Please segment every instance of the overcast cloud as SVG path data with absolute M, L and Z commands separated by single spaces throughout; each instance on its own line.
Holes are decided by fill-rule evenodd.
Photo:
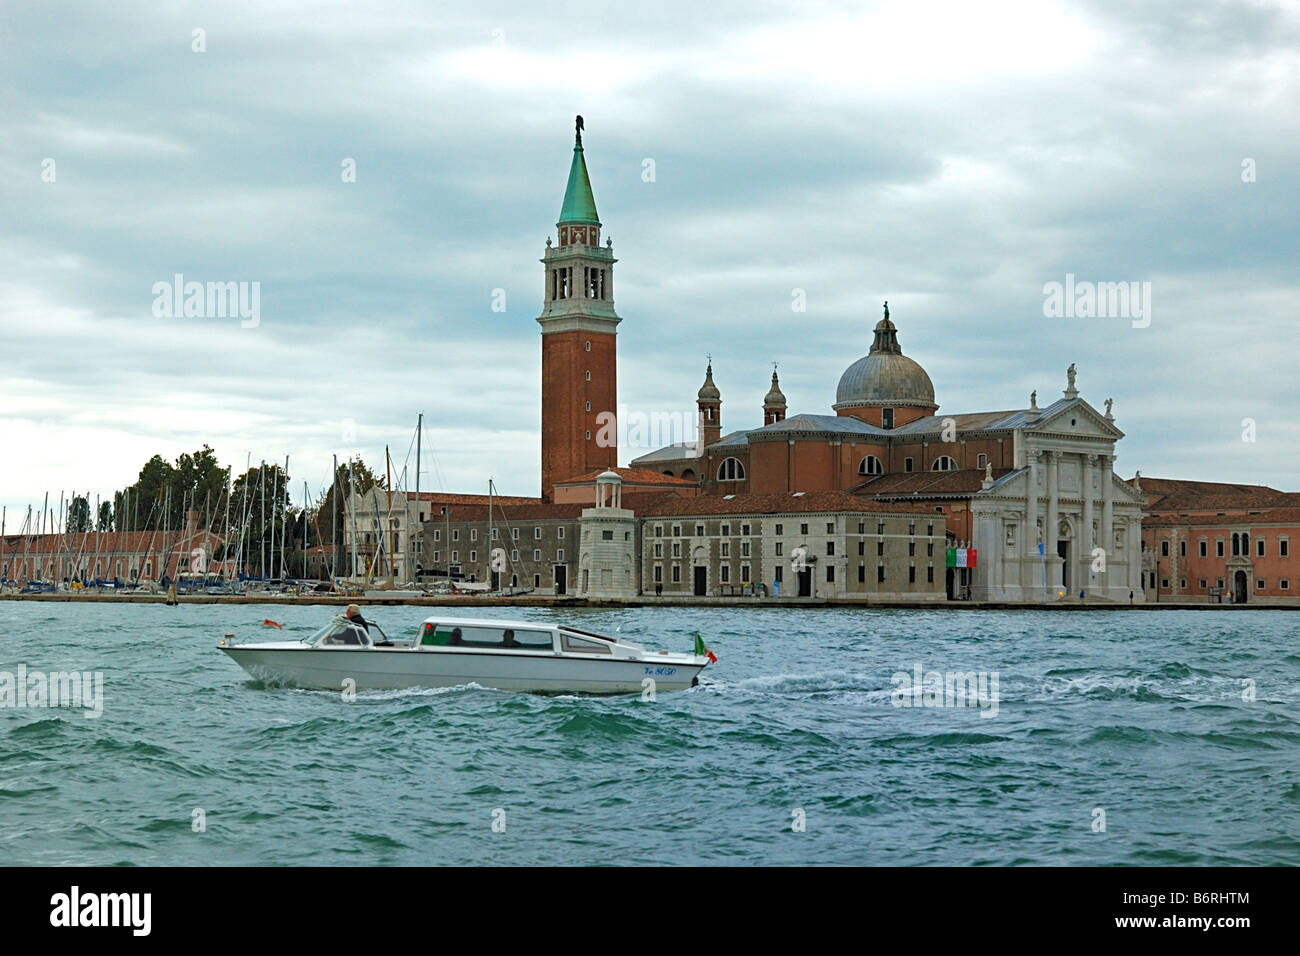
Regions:
M 541 255 L 559 210 L 571 155 L 573 114 L 586 117 L 585 151 L 599 210 L 616 255 L 620 400 L 632 409 L 690 413 L 709 353 L 723 400 L 723 430 L 758 426 L 774 360 L 792 413 L 829 413 L 842 369 L 867 350 L 885 298 L 905 352 L 930 372 L 942 414 L 1050 403 L 1075 361 L 1082 395 L 1098 407 L 1114 397 L 1120 473 L 1260 482 L 1296 491 L 1300 229 L 1300 13 L 1294 3 L 811 3 L 504 4 L 49 4 L 6 0 L 0 19 L 0 500 L 14 512 L 62 489 L 105 494 L 134 480 L 144 459 L 212 445 L 225 463 L 291 458 L 295 498 L 328 480 L 331 453 L 407 463 L 417 412 L 425 413 L 423 488 L 483 492 L 490 474 L 504 495 L 539 492 Z M 154 317 L 152 285 L 179 272 L 188 280 L 261 282 L 261 324 L 241 329 L 239 319 Z M 1044 317 L 1043 285 L 1067 275 L 1094 282 L 1151 282 L 1151 320 Z M 505 289 L 506 311 L 492 312 L 493 289 Z M 807 312 L 791 310 L 795 289 L 805 290 Z M 355 160 L 356 183 L 341 179 L 344 160 Z M 1242 441 L 1243 419 L 1255 421 L 1256 441 Z

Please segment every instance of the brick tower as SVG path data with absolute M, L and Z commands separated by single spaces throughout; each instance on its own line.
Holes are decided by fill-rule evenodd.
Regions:
M 583 125 L 581 116 L 577 117 L 574 153 L 557 229 L 558 246 L 548 238 L 543 260 L 545 281 L 544 308 L 537 320 L 542 328 L 542 390 L 541 457 L 542 497 L 552 501 L 555 483 L 585 473 L 617 466 L 616 328 L 621 320 L 614 310 L 612 241 L 599 245 L 601 228 L 585 163 L 581 137 Z

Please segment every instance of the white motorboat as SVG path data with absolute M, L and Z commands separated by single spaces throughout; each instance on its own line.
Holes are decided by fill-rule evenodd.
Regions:
M 340 614 L 324 627 L 302 640 L 239 644 L 228 633 L 218 646 L 255 678 L 266 683 L 327 690 L 429 688 L 470 684 L 510 691 L 607 694 L 685 689 L 695 685 L 700 672 L 715 658 L 697 637 L 695 654 L 648 650 L 639 644 L 566 626 L 531 622 L 433 616 L 424 621 L 414 640 L 390 640 L 378 624 L 359 625 Z

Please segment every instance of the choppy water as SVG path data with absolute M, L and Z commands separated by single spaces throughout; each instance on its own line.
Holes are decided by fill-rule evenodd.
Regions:
M 302 635 L 334 611 L 324 608 L 115 606 L 0 602 L 0 671 L 102 670 L 103 715 L 89 720 L 79 710 L 0 709 L 0 862 L 12 864 L 435 864 L 439 863 L 1296 864 L 1300 854 L 1300 616 L 1283 612 L 983 612 L 942 610 L 638 609 L 568 612 L 566 620 L 668 649 L 687 650 L 698 628 L 721 659 L 692 691 L 609 698 L 543 697 L 479 689 L 363 693 L 351 704 L 332 693 L 264 688 L 214 649 L 224 630 L 256 633 L 268 615 Z M 891 675 L 924 670 L 998 672 L 998 710 L 893 706 Z M 367 613 L 392 633 L 414 628 L 429 608 L 377 608 Z M 506 616 L 551 619 L 551 610 L 510 610 Z M 205 813 L 206 831 L 193 831 L 195 808 Z M 1105 832 L 1094 832 L 1097 807 L 1105 811 Z M 1254 681 L 1256 700 L 1243 700 L 1246 679 Z M 799 809 L 807 830 L 793 831 Z

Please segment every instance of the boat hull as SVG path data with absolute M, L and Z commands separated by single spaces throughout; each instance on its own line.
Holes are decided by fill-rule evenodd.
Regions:
M 705 664 L 679 654 L 656 661 L 653 657 L 635 660 L 587 658 L 545 653 L 515 653 L 442 650 L 438 652 L 402 649 L 370 648 L 363 651 L 328 648 L 276 648 L 233 645 L 220 648 L 254 678 L 264 683 L 336 691 L 450 687 L 471 684 L 502 690 L 547 693 L 611 694 L 684 689 L 694 685 Z

